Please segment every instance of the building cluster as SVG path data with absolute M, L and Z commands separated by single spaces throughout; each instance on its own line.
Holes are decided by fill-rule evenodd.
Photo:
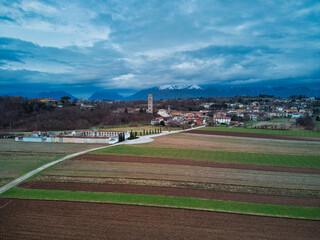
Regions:
M 242 126 L 247 121 L 264 121 L 276 118 L 290 118 L 294 119 L 305 116 L 313 116 L 313 113 L 311 105 L 317 99 L 313 98 L 306 98 L 302 100 L 277 98 L 278 99 L 269 99 L 264 101 L 248 100 L 247 99 L 246 104 L 238 102 L 219 103 L 211 102 L 201 104 L 202 111 L 179 111 L 171 110 L 169 105 L 168 109 L 159 109 L 157 113 L 160 116 L 151 121 L 151 125 L 157 125 L 180 126 L 185 124 L 204 125 L 221 125 L 219 124 Z
M 159 125 L 165 126 L 176 127 L 188 125 L 205 125 L 210 119 L 211 110 L 204 110 L 189 112 L 191 111 L 179 111 L 171 110 L 170 107 L 167 109 L 162 109 L 158 110 L 157 114 L 160 116 L 151 121 L 151 124 L 156 126 Z
M 55 132 L 47 132 L 35 131 L 31 133 L 33 134 L 27 135 L 23 135 L 15 137 L 15 141 L 26 142 L 37 142 L 58 143 L 92 143 L 111 144 L 115 143 L 119 141 L 119 135 L 123 133 L 125 138 L 126 139 L 130 137 L 130 133 L 127 131 L 103 131 L 81 130 L 76 131 L 72 131 L 63 133 Z

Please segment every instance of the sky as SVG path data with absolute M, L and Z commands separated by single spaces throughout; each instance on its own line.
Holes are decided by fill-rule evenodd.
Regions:
M 57 90 L 64 90 L 78 97 L 88 97 L 95 91 L 112 90 L 126 96 L 143 89 L 170 84 L 182 85 L 195 84 L 206 86 L 218 84 L 239 85 L 255 84 L 259 85 L 289 85 L 294 83 L 320 85 L 320 1 L 296 0 L 267 1 L 251 0 L 238 1 L 226 0 L 146 0 L 127 1 L 113 0 L 71 0 L 65 1 L 41 0 L 0 0 L 0 93 L 13 92 L 35 92 Z

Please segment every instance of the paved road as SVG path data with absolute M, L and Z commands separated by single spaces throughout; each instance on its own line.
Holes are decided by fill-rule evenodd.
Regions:
M 190 129 L 181 130 L 171 131 L 163 131 L 162 133 L 149 135 L 144 136 L 140 136 L 139 138 L 133 140 L 129 140 L 122 143 L 124 144 L 137 144 L 148 143 L 154 141 L 154 139 L 152 138 L 157 137 L 171 134 L 183 132 L 191 130 L 199 129 L 200 128 L 204 126 L 199 126 L 201 127 L 197 127 Z
M 169 131 L 166 131 L 159 134 L 155 134 L 146 136 L 139 137 L 138 139 L 126 141 L 119 143 L 118 143 L 111 145 L 95 148 L 75 153 L 71 154 L 59 159 L 52 162 L 46 164 L 29 172 L 26 174 L 8 183 L 0 188 L 0 194 L 19 184 L 34 175 L 56 164 L 76 156 L 100 149 L 112 147 L 117 145 L 126 144 L 138 144 L 152 142 L 154 137 L 156 137 L 170 134 L 182 132 L 195 129 L 201 128 L 203 126 L 199 127 L 198 127 L 190 129 L 167 132 Z

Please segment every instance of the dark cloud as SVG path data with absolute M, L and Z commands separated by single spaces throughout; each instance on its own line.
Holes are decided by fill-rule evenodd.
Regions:
M 194 1 L 190 0 L 170 1 L 129 1 L 123 2 L 115 0 L 78 1 L 74 0 L 63 2 L 47 0 L 38 0 L 32 1 L 22 0 L 1 2 L 0 23 L 0 88 L 9 90 L 18 86 L 28 91 L 38 89 L 58 89 L 67 90 L 74 94 L 89 95 L 94 91 L 104 89 L 119 89 L 123 93 L 164 84 L 178 84 L 191 82 L 204 85 L 217 84 L 241 84 L 254 83 L 287 84 L 288 79 L 296 83 L 319 83 L 320 55 L 319 47 L 320 29 L 320 4 L 316 1 L 222 1 L 214 0 Z

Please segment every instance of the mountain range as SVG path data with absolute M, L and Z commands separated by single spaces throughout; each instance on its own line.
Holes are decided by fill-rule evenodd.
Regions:
M 125 98 L 117 93 L 116 92 L 108 91 L 100 91 L 92 94 L 88 99 L 89 100 L 125 100 Z
M 272 95 L 279 97 L 288 97 L 294 95 L 304 95 L 308 97 L 320 97 L 320 90 L 312 90 L 306 87 L 295 88 L 281 87 L 260 87 L 228 86 L 211 87 L 203 88 L 194 84 L 183 88 L 181 88 L 174 86 L 158 87 L 142 90 L 128 97 L 127 100 L 138 100 L 147 99 L 147 94 L 153 94 L 153 98 L 156 100 L 162 99 L 179 98 L 186 98 L 209 97 L 230 97 L 240 95 L 258 96 L 259 94 Z
M 258 96 L 259 94 L 272 95 L 279 97 L 288 97 L 294 95 L 304 95 L 308 97 L 320 97 L 320 89 L 311 89 L 307 87 L 294 87 L 292 88 L 286 87 L 244 86 L 225 86 L 227 85 L 203 87 L 194 84 L 190 84 L 188 85 L 165 85 L 142 90 L 128 97 L 123 97 L 115 91 L 108 90 L 95 92 L 87 99 L 92 100 L 119 100 L 123 101 L 136 100 L 147 100 L 148 94 L 153 94 L 153 98 L 156 100 L 162 99 L 181 98 L 213 97 L 230 97 L 240 95 Z M 20 96 L 30 98 L 52 98 L 59 99 L 63 96 L 69 96 L 71 100 L 78 99 L 70 93 L 63 91 L 52 91 L 50 92 L 43 92 L 36 94 L 23 94 L 19 93 L 3 94 L 9 96 Z

